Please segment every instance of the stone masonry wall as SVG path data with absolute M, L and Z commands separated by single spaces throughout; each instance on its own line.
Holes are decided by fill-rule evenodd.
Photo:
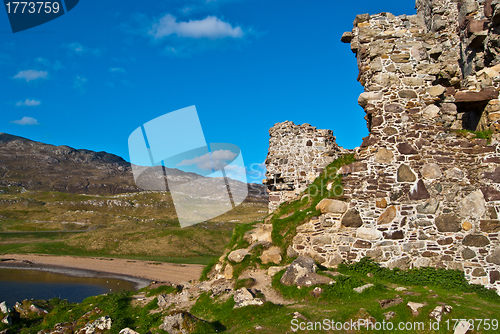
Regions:
M 342 41 L 350 44 L 357 59 L 359 71 L 358 81 L 366 88 L 357 101 L 364 108 L 370 133 L 356 151 L 357 163 L 342 168 L 345 206 L 334 199 L 326 199 L 318 206 L 323 214 L 298 227 L 293 244 L 287 251 L 290 256 L 307 254 L 327 267 L 334 267 L 343 260 L 357 260 L 367 255 L 388 267 L 408 268 L 426 266 L 463 270 L 470 281 L 500 290 L 500 248 L 499 244 L 500 222 L 500 102 L 498 98 L 500 83 L 500 0 L 486 1 L 416 0 L 417 15 L 396 17 L 389 13 L 357 15 L 352 32 L 343 33 Z M 295 193 L 303 188 L 299 179 L 309 175 L 286 173 L 304 153 L 293 145 L 305 145 L 304 139 L 299 143 L 287 142 L 280 162 L 276 152 L 283 137 L 275 125 L 267 162 L 269 177 L 281 173 L 282 184 L 293 185 Z M 464 130 L 492 132 L 489 141 Z M 315 162 L 309 170 L 318 169 L 322 163 Z M 292 152 L 297 155 L 287 161 Z M 278 202 L 284 199 L 282 192 Z
M 264 183 L 268 186 L 269 196 L 269 209 L 271 213 L 283 202 L 295 199 L 312 182 L 319 176 L 324 167 L 335 160 L 342 150 L 336 143 L 332 130 L 318 130 L 308 124 L 296 125 L 292 122 L 287 121 L 282 123 L 277 123 L 269 130 L 270 138 L 269 142 L 270 146 L 266 162 L 267 171 Z

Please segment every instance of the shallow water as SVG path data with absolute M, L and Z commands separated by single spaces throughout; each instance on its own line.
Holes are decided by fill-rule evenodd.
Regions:
M 82 302 L 86 297 L 123 290 L 131 291 L 136 289 L 136 283 L 124 280 L 114 278 L 92 277 L 79 277 L 43 271 L 20 269 L 0 269 L 0 302 L 5 301 L 12 305 L 25 299 L 50 299 L 56 297 L 62 299 L 66 299 L 71 302 Z

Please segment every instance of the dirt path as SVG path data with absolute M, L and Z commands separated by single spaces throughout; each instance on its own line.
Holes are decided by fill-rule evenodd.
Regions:
M 192 264 L 176 264 L 146 261 L 131 260 L 112 258 L 61 256 L 30 254 L 2 254 L 0 258 L 4 264 L 25 261 L 29 261 L 35 267 L 39 265 L 60 267 L 94 271 L 114 274 L 131 276 L 156 281 L 178 283 L 199 279 L 204 266 Z M 11 261 L 4 261 L 7 259 Z

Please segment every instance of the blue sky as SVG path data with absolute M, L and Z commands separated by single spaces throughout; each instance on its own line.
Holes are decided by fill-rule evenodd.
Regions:
M 255 172 L 266 158 L 268 145 L 268 129 L 278 122 L 289 120 L 297 124 L 308 123 L 321 129 L 332 129 L 340 145 L 350 149 L 358 146 L 367 132 L 363 109 L 356 104 L 363 87 L 357 82 L 357 64 L 349 46 L 340 42 L 342 33 L 351 29 L 356 14 L 390 12 L 396 15 L 415 13 L 414 1 L 360 1 L 353 3 L 328 0 L 306 1 L 214 0 L 170 1 L 96 1 L 82 0 L 73 10 L 57 19 L 35 28 L 12 34 L 5 10 L 0 10 L 0 131 L 47 143 L 110 152 L 129 160 L 128 137 L 137 128 L 148 121 L 172 111 L 195 105 L 207 143 L 229 143 L 239 146 L 246 166 L 250 170 L 249 181 L 260 182 L 263 176 Z

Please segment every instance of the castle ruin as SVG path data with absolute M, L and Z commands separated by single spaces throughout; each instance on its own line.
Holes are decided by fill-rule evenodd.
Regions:
M 500 248 L 499 243 L 500 221 L 500 102 L 498 98 L 500 87 L 500 1 L 416 0 L 417 15 L 365 14 L 356 16 L 352 31 L 344 33 L 341 40 L 348 43 L 356 56 L 359 70 L 358 80 L 365 88 L 358 101 L 365 111 L 369 135 L 356 150 L 355 168 L 348 166 L 342 169 L 344 189 L 343 199 L 349 207 L 337 213 L 328 209 L 343 207 L 322 205 L 323 214 L 300 226 L 288 253 L 297 255 L 306 254 L 327 267 L 334 267 L 343 260 L 356 261 L 367 255 L 387 267 L 404 269 L 426 266 L 463 270 L 468 281 L 500 290 Z M 284 201 L 296 198 L 321 171 L 342 152 L 330 131 L 316 129 L 307 124 L 300 126 L 286 122 L 277 124 L 270 131 L 270 148 L 266 163 L 268 169 L 266 183 L 270 192 L 270 211 L 274 210 Z

